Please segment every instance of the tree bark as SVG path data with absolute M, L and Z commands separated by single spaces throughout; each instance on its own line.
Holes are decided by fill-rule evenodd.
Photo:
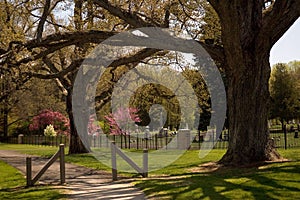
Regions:
M 272 143 L 269 139 L 268 121 L 270 95 L 268 84 L 270 73 L 269 53 L 272 46 L 272 42 L 267 34 L 261 34 L 263 24 L 262 1 L 245 1 L 235 0 L 233 1 L 215 1 L 215 6 L 219 15 L 222 28 L 222 39 L 226 59 L 225 66 L 226 76 L 228 80 L 227 98 L 228 102 L 229 132 L 229 147 L 226 153 L 220 161 L 220 163 L 227 165 L 239 166 L 244 165 L 251 165 L 255 163 L 279 159 L 280 155 L 276 151 Z
M 269 139 L 269 133 L 267 119 L 268 121 L 270 94 L 269 96 L 268 84 L 270 69 L 268 57 L 262 58 L 261 56 L 254 55 L 242 60 L 242 62 L 247 69 L 242 72 L 234 72 L 230 73 L 229 82 L 229 88 L 227 92 L 228 98 L 229 120 L 230 145 L 226 153 L 220 161 L 222 163 L 226 165 L 231 165 L 238 166 L 251 164 L 257 162 L 275 160 L 281 158 L 272 145 L 272 143 Z M 237 58 L 237 62 L 242 63 Z
M 3 116 L 3 133 L 4 133 L 3 135 L 5 140 L 7 140 L 8 134 L 8 115 L 9 113 L 7 104 L 5 101 L 4 105 Z
M 80 137 L 78 131 L 75 125 L 73 109 L 73 88 L 76 75 L 78 72 L 78 70 L 74 70 L 73 73 L 68 76 L 69 80 L 70 80 L 71 84 L 67 90 L 68 90 L 67 101 L 66 103 L 69 117 L 70 121 L 70 141 L 69 154 L 87 153 L 92 151 L 88 145 L 89 144 L 87 140 L 87 124 L 88 123 L 83 120 L 83 124 L 78 125 L 83 127 L 80 131 L 84 131 L 84 133 L 80 133 Z M 77 31 L 82 31 L 83 27 L 83 21 L 82 17 L 83 7 L 83 0 L 75 0 L 74 3 L 75 3 L 74 10 L 74 21 L 75 27 Z M 87 50 L 88 45 L 84 45 L 76 44 L 75 47 L 73 60 L 82 60 L 84 57 Z M 79 63 L 75 63 L 76 69 L 80 68 L 80 61 Z
M 67 111 L 70 122 L 70 139 L 69 150 L 69 154 L 73 154 L 86 153 L 90 152 L 91 150 L 83 144 L 82 140 L 83 139 L 79 137 L 74 121 L 73 111 L 72 106 L 72 90 L 70 89 L 68 89 L 68 94 L 66 100 Z

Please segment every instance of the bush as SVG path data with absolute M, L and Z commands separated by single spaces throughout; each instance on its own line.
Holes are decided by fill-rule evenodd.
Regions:
M 49 124 L 44 130 L 44 135 L 47 136 L 57 136 L 57 133 L 54 129 L 53 125 Z
M 58 133 L 56 134 L 63 134 L 68 135 L 70 132 L 70 126 L 69 119 L 59 112 L 55 112 L 50 110 L 42 110 L 37 116 L 33 117 L 32 122 L 29 126 L 29 130 L 32 131 L 40 131 L 44 130 L 47 126 L 51 124 L 56 132 Z

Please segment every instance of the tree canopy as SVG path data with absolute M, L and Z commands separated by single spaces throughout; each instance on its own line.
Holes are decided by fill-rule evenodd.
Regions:
M 270 81 L 270 91 L 272 100 L 271 101 L 271 118 L 279 118 L 282 124 L 286 123 L 290 120 L 299 118 L 300 98 L 298 78 L 299 76 L 299 65 L 297 65 L 297 61 L 289 65 L 287 64 L 280 63 L 273 66 Z
M 277 159 L 279 155 L 269 144 L 267 121 L 269 110 L 270 95 L 268 86 L 270 71 L 269 55 L 272 47 L 298 18 L 300 14 L 300 0 L 256 0 L 252 1 L 236 0 L 229 1 L 209 0 L 188 1 L 184 0 L 174 1 L 146 1 L 76 0 L 72 2 L 67 0 L 23 1 L 19 0 L 9 1 L 1 1 L 0 28 L 9 34 L 1 34 L 0 55 L 1 77 L 5 76 L 7 80 L 11 80 L 15 84 L 2 92 L 0 100 L 7 98 L 12 91 L 17 89 L 32 77 L 44 79 L 56 79 L 61 88 L 66 94 L 67 101 L 66 105 L 71 124 L 71 144 L 70 153 L 84 152 L 74 125 L 72 113 L 72 88 L 77 71 L 84 58 L 95 45 L 120 32 L 142 27 L 153 27 L 168 28 L 179 34 L 188 33 L 193 39 L 203 46 L 210 55 L 224 70 L 226 76 L 227 86 L 228 117 L 230 134 L 229 149 L 221 161 L 223 164 L 240 165 L 261 161 Z M 144 48 L 137 52 L 132 52 L 112 63 L 107 70 L 112 76 L 107 79 L 108 87 L 104 88 L 98 97 L 102 102 L 109 101 L 109 94 L 112 90 L 114 83 L 127 71 L 134 68 L 138 63 L 151 56 L 168 53 L 155 49 Z M 118 66 L 125 66 L 125 70 L 115 75 Z

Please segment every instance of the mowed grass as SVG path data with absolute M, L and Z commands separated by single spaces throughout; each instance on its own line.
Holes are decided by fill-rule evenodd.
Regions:
M 58 190 L 48 187 L 44 186 L 40 186 L 31 188 L 25 188 L 24 186 L 26 185 L 26 181 L 23 175 L 16 169 L 7 164 L 2 161 L 0 161 L 0 199 L 3 200 L 14 200 L 18 199 L 27 200 L 48 200 L 61 199 L 65 199 L 63 194 L 60 194 Z
M 149 178 L 143 179 L 137 178 L 134 184 L 146 193 L 146 195 L 152 199 L 217 199 L 273 199 L 300 199 L 300 149 L 278 150 L 282 156 L 291 160 L 290 162 L 274 163 L 258 167 L 244 168 L 222 168 L 218 170 L 209 172 L 202 170 L 199 165 L 209 162 L 218 161 L 227 150 L 220 150 L 214 149 L 205 158 L 199 159 L 199 151 L 195 150 L 188 151 L 176 161 L 167 167 L 149 173 Z M 57 151 L 58 147 L 42 147 L 26 145 L 8 145 L 0 144 L 0 148 L 16 150 L 25 153 L 45 156 L 49 156 Z M 66 161 L 97 169 L 109 170 L 109 168 L 102 164 L 90 154 L 80 154 L 76 155 L 66 155 Z M 128 176 L 134 176 L 134 174 L 125 174 Z
M 42 156 L 40 157 L 50 158 L 58 151 L 59 147 L 51 146 L 28 145 L 20 144 L 6 144 L 0 143 L 0 149 L 7 150 L 12 150 L 24 154 Z M 78 154 L 68 155 L 68 149 L 66 146 L 65 151 L 65 161 L 71 163 L 91 168 L 95 169 L 104 170 L 109 170 L 110 168 L 99 162 L 95 157 L 90 154 Z
M 59 148 L 58 147 L 46 146 L 33 145 L 17 144 L 8 144 L 0 143 L 0 150 L 10 150 L 18 152 L 25 154 L 32 155 L 37 155 L 43 157 L 49 158 L 58 151 Z
M 225 151 L 219 150 L 213 150 L 208 156 L 203 159 L 198 159 L 198 151 L 189 151 L 172 165 L 158 171 L 150 173 L 150 178 L 136 181 L 135 185 L 144 191 L 149 198 L 154 199 L 176 199 L 180 200 L 189 199 L 209 199 L 213 200 L 218 199 L 259 199 L 263 200 L 282 199 L 300 199 L 300 149 L 278 150 L 286 158 L 291 159 L 291 162 L 274 163 L 258 167 L 246 168 L 222 168 L 218 170 L 210 172 L 206 172 L 198 166 L 203 163 L 211 161 L 216 161 L 220 159 Z M 162 174 L 169 176 L 161 178 Z

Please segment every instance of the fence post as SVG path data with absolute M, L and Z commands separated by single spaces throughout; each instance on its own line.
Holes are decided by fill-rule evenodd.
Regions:
M 158 136 L 159 135 L 155 134 L 155 150 L 159 149 L 158 148 Z
M 103 146 L 101 145 L 102 141 L 102 134 L 99 134 L 99 138 L 98 143 L 99 141 L 98 146 L 100 148 Z
M 296 126 L 294 133 L 294 138 L 299 138 L 299 124 L 297 124 L 297 128 Z
M 65 182 L 65 157 L 64 144 L 60 144 L 59 148 L 60 154 L 60 174 L 61 184 L 64 184 Z
M 165 137 L 165 147 L 167 150 L 168 140 L 168 134 L 166 134 Z
M 121 148 L 122 150 L 123 148 L 123 134 L 121 132 L 120 136 Z
M 143 177 L 146 177 L 144 178 L 148 177 L 148 149 L 144 149 L 143 152 Z
M 116 152 L 115 141 L 111 143 L 111 153 L 112 169 L 112 180 L 115 181 L 117 180 L 117 169 L 116 156 Z
M 139 149 L 139 135 L 137 134 L 136 138 L 137 144 L 136 142 L 137 146 L 136 148 Z
M 27 187 L 30 186 L 32 186 L 32 166 L 31 157 L 26 157 L 26 173 Z
M 213 147 L 215 144 L 215 136 L 214 129 L 212 129 L 212 135 Z
M 131 135 L 129 133 L 128 138 L 128 143 L 129 141 L 128 146 L 129 150 L 131 147 Z
M 283 127 L 284 131 L 283 129 L 284 133 L 284 149 L 287 149 L 287 128 L 285 124 Z
M 198 135 L 198 147 L 199 151 L 201 147 L 201 141 L 200 137 L 201 135 L 201 131 L 199 130 L 197 131 Z

